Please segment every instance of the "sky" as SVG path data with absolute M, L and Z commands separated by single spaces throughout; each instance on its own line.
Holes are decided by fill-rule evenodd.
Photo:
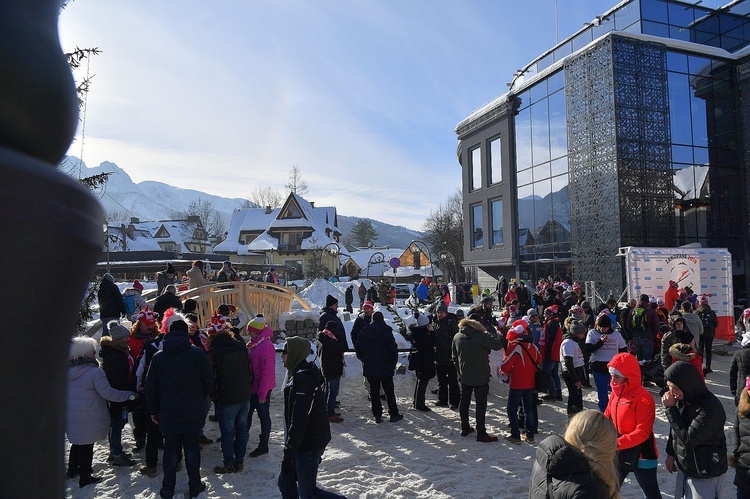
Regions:
M 285 196 L 290 169 L 296 165 L 310 190 L 305 197 L 319 206 L 336 206 L 340 215 L 369 218 L 422 231 L 425 219 L 461 187 L 461 168 L 457 160 L 455 126 L 473 111 L 505 93 L 514 73 L 554 45 L 558 31 L 560 41 L 617 3 L 613 0 L 494 0 L 458 1 L 268 0 L 206 2 L 192 0 L 130 1 L 73 0 L 60 15 L 60 36 L 63 50 L 97 47 L 102 52 L 73 73 L 77 82 L 92 75 L 84 120 L 68 153 L 81 158 L 90 168 L 109 160 L 124 169 L 135 182 L 154 180 L 226 197 L 248 198 L 254 186 L 273 186 Z M 715 8 L 724 2 L 705 0 L 702 5 Z

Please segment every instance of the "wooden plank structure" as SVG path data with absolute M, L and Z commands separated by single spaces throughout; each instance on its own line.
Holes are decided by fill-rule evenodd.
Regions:
M 269 283 L 252 281 L 240 281 L 236 282 L 214 283 L 201 287 L 179 292 L 176 294 L 182 301 L 191 298 L 197 301 L 197 314 L 202 328 L 215 313 L 218 307 L 223 304 L 232 305 L 246 312 L 251 320 L 256 314 L 263 314 L 270 328 L 275 331 L 280 330 L 278 319 L 281 313 L 291 311 L 295 299 L 305 311 L 311 311 L 311 305 L 291 289 L 284 286 Z M 101 321 L 96 321 L 84 334 L 91 336 L 101 328 Z M 156 299 L 153 292 L 143 295 L 151 308 Z

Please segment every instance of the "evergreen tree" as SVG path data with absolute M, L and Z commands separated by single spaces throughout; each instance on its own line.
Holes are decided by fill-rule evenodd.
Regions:
M 367 247 L 378 238 L 379 234 L 375 229 L 371 221 L 367 219 L 359 219 L 353 227 L 351 231 L 350 238 L 351 244 L 358 247 Z
M 379 299 L 382 304 L 389 304 L 391 297 L 390 288 L 391 290 L 391 284 L 387 280 L 383 279 L 378 284 L 377 288 L 378 294 Z

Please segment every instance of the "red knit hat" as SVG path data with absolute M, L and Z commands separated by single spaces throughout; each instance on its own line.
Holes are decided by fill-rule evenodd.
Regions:
M 138 290 L 142 291 L 144 288 L 144 287 L 137 278 L 133 281 L 133 285 L 132 287 Z

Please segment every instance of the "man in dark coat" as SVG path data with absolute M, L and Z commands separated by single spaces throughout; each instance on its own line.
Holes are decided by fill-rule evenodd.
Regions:
M 344 326 L 341 320 L 338 316 L 338 300 L 331 295 L 327 295 L 326 300 L 326 306 L 322 309 L 319 321 L 318 331 L 322 331 L 330 321 L 336 322 L 339 327 L 337 333 L 343 337 L 343 341 L 346 346 L 346 350 L 350 348 L 346 339 L 345 330 Z
M 347 344 L 345 334 L 340 330 L 337 322 L 333 321 L 329 321 L 324 329 L 318 333 L 317 340 L 319 345 L 318 350 L 323 375 L 325 379 L 326 385 L 327 412 L 330 422 L 341 423 L 343 420 L 340 415 L 335 412 L 335 403 L 339 392 L 340 380 L 344 372 L 344 353 L 347 348 Z
M 719 324 L 716 314 L 711 308 L 708 302 L 708 296 L 702 295 L 699 300 L 699 305 L 695 311 L 696 315 L 700 318 L 703 324 L 703 333 L 699 336 L 698 354 L 703 357 L 705 366 L 703 370 L 705 375 L 713 372 L 711 368 L 712 356 L 712 349 L 713 339 L 715 335 L 715 331 Z
M 183 307 L 182 301 L 176 295 L 176 289 L 174 285 L 168 285 L 165 289 L 165 291 L 162 295 L 158 297 L 154 303 L 154 311 L 157 315 L 159 320 L 163 319 L 164 312 L 170 308 L 174 308 L 181 311 Z
M 744 381 L 750 374 L 750 332 L 745 332 L 742 337 L 741 342 L 742 349 L 736 352 L 733 357 L 730 365 L 729 376 L 729 384 L 730 390 L 734 397 L 736 407 L 739 403 Z
M 425 403 L 426 389 L 430 379 L 434 378 L 436 373 L 435 366 L 435 340 L 428 316 L 422 313 L 417 319 L 417 324 L 408 326 L 409 338 L 415 350 L 410 355 L 414 356 L 413 360 L 415 373 L 417 378 L 413 402 L 413 409 L 423 412 L 428 412 L 432 410 Z
M 345 292 L 345 304 L 346 306 L 345 311 L 350 312 L 348 313 L 353 313 L 352 305 L 353 301 L 353 285 L 349 285 L 351 286 L 348 286 Z
M 532 298 L 531 294 L 529 290 L 526 286 L 524 281 L 520 280 L 516 291 L 519 304 L 519 309 L 523 311 L 528 310 L 532 305 Z
M 161 295 L 166 287 L 171 284 L 175 284 L 176 278 L 176 271 L 172 263 L 168 263 L 166 269 L 162 271 L 156 273 L 157 289 L 157 296 Z
M 323 389 L 324 378 L 313 362 L 306 361 L 306 357 L 311 353 L 310 343 L 306 339 L 299 337 L 292 337 L 287 340 L 281 355 L 282 362 L 287 371 L 287 382 L 284 388 L 284 419 L 286 439 L 284 443 L 283 459 L 277 483 L 283 499 L 303 497 L 341 497 L 330 492 L 322 490 L 316 484 L 319 464 L 326 447 L 331 439 L 331 435 Z
M 674 497 L 683 497 L 686 490 L 693 490 L 693 497 L 724 497 L 724 475 L 727 471 L 727 447 L 724 427 L 726 416 L 722 403 L 706 386 L 701 374 L 694 365 L 678 360 L 666 370 L 664 375 L 669 391 L 663 395 L 662 402 L 671 427 L 666 448 L 667 455 L 666 468 L 669 473 L 678 472 Z
M 381 384 L 383 386 L 389 409 L 390 421 L 397 422 L 404 418 L 399 412 L 394 391 L 393 377 L 398 359 L 398 349 L 391 327 L 387 325 L 381 312 L 375 312 L 372 316 L 372 322 L 360 333 L 356 347 L 356 355 L 362 361 L 364 374 L 369 383 L 372 413 L 377 423 L 381 423 L 383 410 L 381 400 L 379 396 Z
M 204 351 L 191 344 L 188 334 L 188 325 L 178 313 L 169 318 L 168 332 L 164 337 L 163 350 L 153 355 L 146 379 L 146 405 L 152 420 L 158 423 L 165 440 L 163 458 L 164 476 L 160 493 L 161 497 L 172 498 L 176 483 L 176 470 L 180 448 L 184 448 L 185 464 L 189 479 L 189 490 L 191 498 L 196 496 L 207 488 L 200 478 L 200 449 L 199 440 L 205 421 L 205 399 L 209 395 L 214 382 L 214 374 L 207 356 Z
M 98 290 L 97 295 L 102 325 L 102 336 L 109 336 L 108 326 L 109 322 L 119 320 L 121 316 L 126 315 L 126 309 L 122 295 L 111 274 L 107 273 L 103 277 Z
M 458 331 L 458 319 L 456 315 L 448 312 L 446 304 L 440 304 L 437 309 L 437 320 L 433 328 L 435 341 L 435 365 L 438 382 L 438 401 L 434 404 L 440 407 L 449 406 L 454 410 L 458 408 L 460 401 L 460 391 L 456 368 L 452 358 L 452 346 L 453 338 Z
M 215 406 L 221 434 L 221 448 L 223 456 L 223 465 L 214 468 L 214 473 L 221 474 L 244 470 L 243 464 L 249 438 L 248 427 L 248 414 L 250 406 L 251 385 L 250 370 L 245 342 L 228 328 L 208 337 L 208 352 L 216 374 Z

